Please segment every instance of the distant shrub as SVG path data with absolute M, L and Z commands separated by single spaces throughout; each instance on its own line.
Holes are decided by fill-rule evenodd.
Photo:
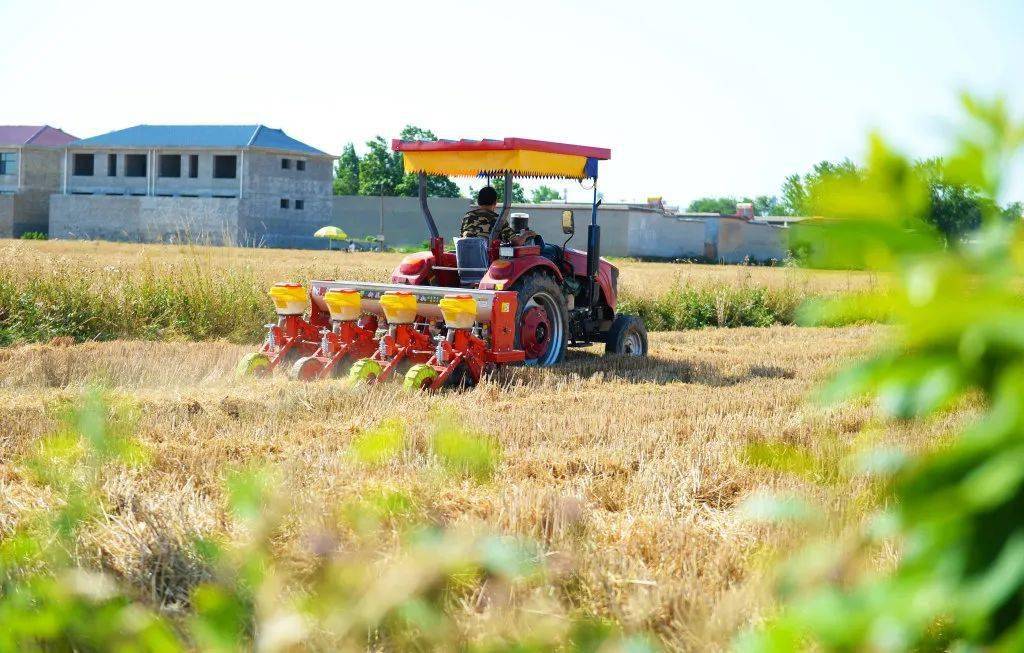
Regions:
M 44 233 L 35 231 L 30 231 L 22 234 L 20 237 L 23 240 L 47 240 L 48 236 Z
M 756 286 L 733 286 L 722 284 L 699 286 L 677 286 L 656 298 L 623 298 L 620 302 L 619 311 L 640 316 L 649 331 L 697 329 L 707 327 L 763 327 L 778 324 L 793 324 L 797 308 L 806 298 L 805 294 L 791 288 L 774 289 Z
M 200 340 L 224 338 L 237 342 L 252 342 L 261 337 L 264 325 L 275 316 L 263 287 L 253 275 L 240 270 L 217 272 L 192 261 L 169 270 L 148 268 L 129 271 L 111 270 L 85 277 L 76 269 L 62 266 L 27 274 L 10 267 L 0 268 L 0 346 L 20 342 L 48 341 L 56 337 L 73 337 L 76 341 L 117 339 L 172 340 Z

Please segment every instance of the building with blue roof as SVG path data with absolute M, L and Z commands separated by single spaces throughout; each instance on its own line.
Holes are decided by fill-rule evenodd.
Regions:
M 74 141 L 65 147 L 60 197 L 50 204 L 50 236 L 158 241 L 202 240 L 232 244 L 272 244 L 277 233 L 294 233 L 294 223 L 330 223 L 334 156 L 295 139 L 281 130 L 261 125 L 140 125 Z

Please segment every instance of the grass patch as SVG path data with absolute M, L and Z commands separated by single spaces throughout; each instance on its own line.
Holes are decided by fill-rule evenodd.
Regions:
M 805 294 L 790 287 L 772 288 L 753 286 L 735 286 L 723 284 L 698 286 L 676 286 L 660 296 L 649 298 L 623 297 L 620 307 L 620 311 L 640 316 L 644 321 L 649 331 L 696 329 L 706 327 L 763 327 L 778 324 L 793 324 L 797 308 L 807 298 Z
M 264 324 L 273 319 L 273 311 L 263 287 L 252 274 L 237 269 L 214 272 L 195 261 L 187 261 L 181 265 L 162 269 L 146 266 L 131 270 L 107 269 L 86 274 L 68 265 L 21 274 L 12 267 L 0 268 L 0 346 L 23 342 L 36 342 L 69 336 L 76 341 L 126 339 L 159 340 L 193 340 L 226 339 L 236 342 L 253 342 L 261 337 Z

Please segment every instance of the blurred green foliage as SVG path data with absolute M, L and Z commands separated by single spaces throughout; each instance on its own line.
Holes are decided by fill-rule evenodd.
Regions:
M 1012 119 L 1003 101 L 984 102 L 965 96 L 965 122 L 952 155 L 940 163 L 942 179 L 978 190 L 981 229 L 960 247 L 947 247 L 945 236 L 930 219 L 933 199 L 929 182 L 912 163 L 874 137 L 865 171 L 821 180 L 810 199 L 826 219 L 807 233 L 809 262 L 829 267 L 854 263 L 891 273 L 894 282 L 887 294 L 816 306 L 806 314 L 822 320 L 885 308 L 897 326 L 894 341 L 870 359 L 843 372 L 822 391 L 822 400 L 835 401 L 861 396 L 873 397 L 883 413 L 896 420 L 924 419 L 966 399 L 980 404 L 981 416 L 950 441 L 917 456 L 883 449 L 861 455 L 864 471 L 872 473 L 882 495 L 892 498 L 870 517 L 854 542 L 827 542 L 810 547 L 783 567 L 779 589 L 786 606 L 763 628 L 745 635 L 736 644 L 741 651 L 845 650 L 902 651 L 911 650 L 1024 651 L 1024 427 L 1024 232 L 1019 221 L 1006 222 L 996 204 L 1009 163 L 1024 145 L 1024 123 Z M 882 546 L 899 550 L 898 564 L 889 572 L 873 571 Z
M 298 519 L 282 473 L 255 465 L 226 472 L 226 525 L 219 533 L 191 544 L 210 569 L 207 579 L 191 589 L 187 612 L 173 620 L 134 596 L 113 574 L 80 566 L 75 557 L 80 531 L 108 512 L 104 481 L 127 466 L 146 466 L 149 456 L 133 435 L 140 407 L 94 389 L 79 403 L 58 406 L 53 413 L 59 426 L 19 463 L 21 473 L 46 492 L 47 502 L 33 512 L 20 514 L 14 530 L 0 539 L 0 651 L 230 651 L 339 650 L 649 652 L 655 647 L 644 635 L 626 636 L 617 625 L 586 614 L 554 615 L 542 592 L 529 599 L 532 590 L 550 581 L 544 552 L 531 540 L 484 532 L 474 527 L 443 527 L 424 517 L 417 498 L 398 489 L 369 489 L 341 508 L 334 523 L 329 520 L 307 533 L 310 558 L 297 566 L 278 554 L 277 544 Z M 485 483 L 501 460 L 497 445 L 487 437 L 464 430 L 451 418 L 436 420 L 432 451 L 452 481 L 468 476 Z M 407 443 L 405 425 L 390 420 L 356 438 L 352 447 L 357 464 L 381 464 L 400 455 Z M 456 617 L 471 600 L 475 611 L 492 615 L 486 623 L 468 629 Z M 398 548 L 382 545 L 398 538 Z

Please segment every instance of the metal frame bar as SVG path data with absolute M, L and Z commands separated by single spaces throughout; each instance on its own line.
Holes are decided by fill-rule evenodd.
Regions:
M 496 220 L 489 236 L 489 241 L 495 240 L 500 233 L 507 220 L 510 210 L 512 196 L 513 182 L 513 177 L 511 172 L 506 172 L 504 176 L 504 187 L 503 204 L 501 212 Z
M 418 172 L 419 184 L 419 199 L 421 207 L 431 238 L 435 239 L 439 237 L 439 232 L 435 221 L 429 209 L 427 198 L 427 176 L 425 172 Z

